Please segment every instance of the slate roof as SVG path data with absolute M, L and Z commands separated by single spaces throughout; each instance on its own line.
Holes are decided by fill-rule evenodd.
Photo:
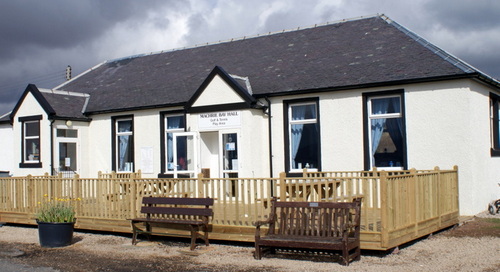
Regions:
M 69 81 L 57 89 L 65 91 L 86 93 L 91 95 L 86 111 L 90 113 L 117 111 L 178 105 L 184 105 L 197 90 L 213 69 L 218 66 L 229 74 L 248 77 L 254 97 L 259 97 L 328 90 L 335 90 L 406 83 L 453 78 L 477 76 L 480 72 L 436 47 L 384 16 L 372 17 L 340 22 L 293 31 L 289 31 L 195 47 L 132 57 L 106 62 Z M 59 112 L 59 99 L 47 97 L 54 105 L 55 112 Z
M 62 119 L 82 120 L 86 120 L 89 118 L 83 114 L 86 104 L 87 98 L 85 94 L 78 95 L 76 94 L 66 93 L 43 89 L 40 89 L 41 94 L 52 107 L 55 111 L 57 116 Z

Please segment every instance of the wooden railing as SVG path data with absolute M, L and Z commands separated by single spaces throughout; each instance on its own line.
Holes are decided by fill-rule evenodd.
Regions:
M 253 240 L 254 221 L 263 220 L 268 216 L 270 200 L 274 196 L 283 201 L 349 201 L 357 197 L 363 197 L 362 212 L 362 247 L 366 249 L 387 249 L 454 224 L 458 223 L 458 168 L 451 170 L 437 169 L 422 171 L 413 170 L 396 172 L 374 171 L 305 173 L 303 177 L 287 177 L 283 173 L 277 178 L 205 178 L 200 174 L 197 178 L 175 179 L 144 179 L 135 175 L 98 178 L 80 178 L 77 174 L 72 178 L 52 177 L 47 175 L 38 177 L 33 176 L 0 178 L 0 221 L 16 223 L 34 224 L 34 215 L 38 204 L 47 198 L 58 197 L 78 199 L 75 203 L 77 215 L 77 228 L 126 232 L 130 230 L 129 223 L 124 219 L 137 217 L 142 196 L 207 197 L 214 198 L 213 232 L 219 232 L 216 239 L 239 240 Z

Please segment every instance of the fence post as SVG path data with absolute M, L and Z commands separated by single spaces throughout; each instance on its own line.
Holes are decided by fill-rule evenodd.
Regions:
M 205 197 L 204 189 L 203 184 L 203 177 L 204 177 L 203 173 L 199 173 L 197 176 L 198 197 Z
M 388 215 L 389 204 L 388 201 L 389 198 L 388 193 L 388 186 L 386 177 L 386 173 L 385 171 L 381 171 L 379 175 L 381 195 L 381 247 L 388 247 L 389 243 L 388 238 L 389 240 L 388 229 L 388 222 L 389 224 Z
M 73 182 L 72 187 L 73 194 L 70 198 L 72 203 L 75 207 L 75 213 L 76 211 L 75 217 L 77 217 L 79 216 L 81 211 L 81 207 L 79 199 L 80 199 L 79 194 L 79 185 L 78 187 L 79 174 L 74 173 L 76 174 L 73 175 L 72 184 Z
M 411 178 L 410 177 L 410 182 L 413 183 L 414 188 L 413 195 L 409 197 L 411 197 L 413 201 L 410 200 L 413 205 L 414 218 L 413 219 L 415 237 L 417 237 L 418 233 L 418 228 L 420 209 L 420 198 L 421 194 L 420 194 L 418 185 L 417 172 L 415 168 L 411 168 L 410 170 L 410 174 Z
M 436 199 L 437 205 L 437 213 L 439 217 L 438 223 L 438 227 L 441 228 L 442 222 L 442 212 L 441 214 L 443 203 L 447 202 L 446 201 L 446 197 L 441 195 L 441 192 L 445 192 L 445 190 L 442 190 L 441 185 L 442 187 L 441 176 L 441 172 L 439 167 L 437 166 L 433 169 L 436 171 L 437 175 L 437 182 L 436 186 L 437 194 L 436 192 L 437 197 L 437 201 Z
M 138 197 L 137 195 L 138 191 L 137 189 L 138 183 L 139 182 L 133 182 L 133 179 L 129 179 L 128 181 L 130 188 L 130 218 L 135 218 L 136 216 L 136 205 Z M 113 180 L 115 181 L 112 182 L 121 182 L 114 179 Z M 112 174 L 115 175 L 115 173 L 113 170 Z
M 279 197 L 280 201 L 285 201 L 286 199 L 286 187 L 287 185 L 285 184 L 286 174 L 285 172 L 281 172 L 279 176 L 280 195 Z
M 37 187 L 35 187 L 36 183 L 32 184 L 33 179 L 31 174 L 28 174 L 26 178 L 27 182 L 24 189 L 18 191 L 20 192 L 16 192 L 16 193 L 18 197 L 16 198 L 19 204 L 20 205 L 23 203 L 27 203 L 29 208 L 28 212 L 31 214 L 34 214 L 36 209 L 36 204 L 37 204 L 36 200 L 39 196 L 33 193 L 33 189 L 35 188 L 35 192 Z M 26 196 L 22 198 L 21 197 L 24 190 L 28 192 Z

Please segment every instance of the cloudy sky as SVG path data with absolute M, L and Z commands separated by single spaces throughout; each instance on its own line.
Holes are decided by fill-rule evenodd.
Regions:
M 75 1 L 61 0 L 0 0 L 0 116 L 11 110 L 28 84 L 32 83 L 44 88 L 52 88 L 65 81 L 65 68 L 70 65 L 74 76 L 104 61 L 139 54 L 159 51 L 242 37 L 358 17 L 384 14 L 431 42 L 491 76 L 500 80 L 500 1 L 496 0 L 301 0 L 117 0 L 79 0 Z

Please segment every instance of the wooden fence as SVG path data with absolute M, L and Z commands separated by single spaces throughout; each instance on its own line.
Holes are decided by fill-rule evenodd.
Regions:
M 70 198 L 74 200 L 77 216 L 76 228 L 131 233 L 130 223 L 125 219 L 138 216 L 142 196 L 210 197 L 215 198 L 214 215 L 212 220 L 211 239 L 242 241 L 253 241 L 255 229 L 253 223 L 268 216 L 271 197 L 277 197 L 282 201 L 349 201 L 356 197 L 363 197 L 361 245 L 365 249 L 386 250 L 452 225 L 458 223 L 458 170 L 456 166 L 453 170 L 441 170 L 437 168 L 425 171 L 414 170 L 395 172 L 376 171 L 304 173 L 302 177 L 289 178 L 283 174 L 276 178 L 205 178 L 200 174 L 198 178 L 174 179 L 146 179 L 134 174 L 113 177 L 100 175 L 101 178 L 66 178 L 50 176 L 38 176 L 0 178 L 0 221 L 25 224 L 35 224 L 34 215 L 39 204 L 48 198 Z

